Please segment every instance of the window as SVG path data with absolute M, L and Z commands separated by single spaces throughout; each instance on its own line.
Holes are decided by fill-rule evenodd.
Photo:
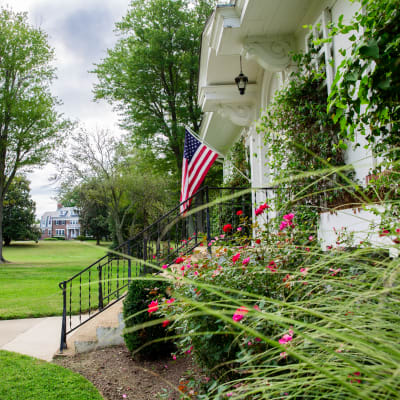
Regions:
M 313 25 L 313 28 L 309 35 L 306 36 L 306 52 L 313 50 L 315 52 L 315 56 L 312 62 L 315 66 L 317 70 L 324 67 L 326 74 L 326 82 L 328 93 L 329 95 L 334 78 L 333 71 L 333 53 L 332 42 L 317 44 L 313 43 L 313 40 L 324 39 L 329 39 L 329 25 L 331 22 L 331 12 L 329 8 L 326 8 L 321 15 Z
M 56 229 L 56 236 L 64 236 L 65 234 L 64 235 L 65 230 L 63 229 Z

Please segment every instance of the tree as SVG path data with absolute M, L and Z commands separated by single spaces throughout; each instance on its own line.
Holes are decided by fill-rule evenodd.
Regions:
M 101 239 L 110 235 L 108 212 L 108 207 L 98 196 L 98 191 L 101 186 L 95 179 L 89 180 L 91 181 L 81 183 L 72 188 L 68 184 L 68 188 L 62 188 L 60 192 L 59 201 L 62 204 L 75 207 L 79 209 L 79 216 L 82 234 L 92 236 L 96 239 L 96 244 L 99 245 Z
M 104 130 L 98 131 L 91 135 L 82 130 L 73 134 L 71 148 L 59 158 L 59 166 L 61 170 L 60 176 L 63 188 L 74 187 L 79 184 L 82 190 L 86 190 L 91 202 L 96 201 L 99 207 L 107 207 L 108 216 L 111 221 L 112 231 L 117 243 L 121 244 L 127 237 L 135 233 L 139 227 L 146 225 L 161 212 L 165 210 L 164 204 L 166 204 L 169 176 L 162 176 L 152 169 L 140 150 L 130 150 L 126 145 L 115 140 L 109 131 Z
M 206 0 L 132 0 L 127 15 L 116 26 L 116 31 L 121 37 L 113 49 L 108 50 L 108 55 L 94 70 L 99 80 L 94 90 L 95 98 L 109 100 L 124 117 L 122 126 L 132 132 L 132 139 L 136 146 L 148 146 L 157 154 L 164 154 L 159 160 L 165 163 L 170 171 L 180 172 L 182 163 L 184 138 L 184 124 L 189 126 L 197 132 L 200 126 L 201 112 L 197 102 L 197 92 L 200 40 L 205 21 L 211 13 L 211 5 L 215 2 Z
M 10 186 L 4 198 L 3 235 L 4 244 L 8 246 L 12 240 L 38 240 L 40 233 L 35 225 L 35 203 L 31 200 L 30 195 L 29 181 L 24 176 L 16 176 Z
M 2 254 L 3 238 L 3 205 L 6 194 L 17 172 L 22 169 L 30 166 L 44 164 L 47 160 L 54 145 L 61 140 L 63 134 L 69 126 L 68 122 L 63 120 L 56 110 L 56 106 L 60 102 L 50 94 L 50 85 L 56 75 L 51 63 L 55 54 L 47 42 L 47 36 L 39 29 L 33 28 L 27 23 L 27 13 L 15 13 L 6 9 L 0 9 L 0 262 L 5 262 Z

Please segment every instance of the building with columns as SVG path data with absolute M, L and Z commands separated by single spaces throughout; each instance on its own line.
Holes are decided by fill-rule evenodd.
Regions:
M 198 97 L 204 116 L 200 131 L 200 137 L 221 153 L 227 155 L 231 147 L 240 137 L 244 137 L 249 156 L 251 171 L 251 187 L 256 188 L 271 186 L 268 161 L 262 135 L 256 132 L 257 123 L 263 112 L 274 97 L 276 91 L 284 86 L 295 67 L 291 59 L 291 53 L 305 51 L 310 44 L 310 30 L 304 26 L 319 26 L 319 31 L 314 30 L 314 37 L 328 38 L 330 21 L 337 22 L 343 14 L 343 23 L 349 21 L 360 8 L 360 3 L 347 0 L 221 0 L 206 24 L 202 37 Z M 331 228 L 349 227 L 356 230 L 364 230 L 375 217 L 372 213 L 368 212 L 361 216 L 357 215 L 351 210 L 345 210 L 333 215 L 320 215 L 320 237 L 327 246 L 335 239 Z M 327 90 L 331 87 L 337 67 L 343 59 L 340 50 L 350 48 L 351 44 L 346 35 L 336 35 L 330 43 L 323 43 L 318 49 L 318 56 L 326 66 Z M 362 135 L 355 139 L 361 145 L 356 148 L 349 146 L 345 155 L 346 162 L 354 165 L 356 179 L 364 186 L 371 169 L 376 164 L 370 150 L 363 147 L 367 143 Z M 241 71 L 241 59 L 243 73 L 249 78 L 244 96 L 240 95 L 234 79 Z
M 64 238 L 65 240 L 76 239 L 80 234 L 80 230 L 79 211 L 73 207 L 64 207 L 58 203 L 56 211 L 48 212 L 44 213 L 41 219 L 40 227 L 42 234 L 41 239 L 56 237 L 54 238 Z

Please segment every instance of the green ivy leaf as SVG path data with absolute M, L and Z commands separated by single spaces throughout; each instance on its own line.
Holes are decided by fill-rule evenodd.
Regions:
M 371 58 L 375 59 L 379 58 L 379 48 L 376 40 L 375 39 L 371 39 L 367 44 L 362 45 L 359 49 L 359 53 L 363 56 L 367 58 Z
M 386 90 L 390 88 L 391 84 L 390 78 L 386 80 L 380 81 L 377 85 L 377 87 L 383 90 Z

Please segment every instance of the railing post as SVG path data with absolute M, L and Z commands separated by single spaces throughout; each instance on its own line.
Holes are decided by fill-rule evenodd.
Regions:
M 207 234 L 207 248 L 210 254 L 211 254 L 211 246 L 208 246 L 211 240 L 211 232 L 210 221 L 209 206 L 208 208 L 209 200 L 209 194 L 208 187 L 205 188 L 206 200 L 206 205 L 207 203 L 206 212 L 206 216 Z
M 102 266 L 100 263 L 98 267 L 99 274 L 98 293 L 98 304 L 99 310 L 102 310 L 103 308 L 103 297 L 102 278 Z
M 62 288 L 63 292 L 63 304 L 62 325 L 61 334 L 60 351 L 62 354 L 63 350 L 67 348 L 66 337 L 66 324 L 67 308 L 66 310 L 67 304 L 66 283 L 64 280 L 59 287 Z

